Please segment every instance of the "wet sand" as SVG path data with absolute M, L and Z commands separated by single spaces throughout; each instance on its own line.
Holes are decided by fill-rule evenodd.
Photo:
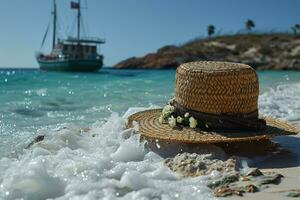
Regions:
M 281 183 L 277 185 L 270 185 L 270 187 L 263 190 L 259 192 L 252 194 L 245 194 L 241 199 L 268 199 L 276 200 L 287 199 L 294 199 L 286 195 L 293 190 L 300 190 L 300 160 L 299 162 L 300 156 L 300 135 L 296 136 L 283 136 L 275 138 L 274 139 L 275 142 L 278 142 L 283 149 L 279 152 L 262 161 L 255 164 L 255 167 L 259 167 L 262 172 L 273 171 L 281 174 L 285 177 L 281 181 Z M 240 199 L 241 197 L 234 196 L 227 199 Z

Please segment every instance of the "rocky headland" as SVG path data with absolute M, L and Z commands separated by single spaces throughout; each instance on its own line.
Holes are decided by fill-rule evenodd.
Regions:
M 300 35 L 282 34 L 240 34 L 236 35 L 222 36 L 202 39 L 196 39 L 181 45 L 168 45 L 161 48 L 154 53 L 150 53 L 142 57 L 131 57 L 116 64 L 113 68 L 122 69 L 165 69 L 176 68 L 182 63 L 194 61 L 208 60 L 238 62 L 248 64 L 254 68 L 260 70 L 274 69 L 275 70 L 300 70 Z

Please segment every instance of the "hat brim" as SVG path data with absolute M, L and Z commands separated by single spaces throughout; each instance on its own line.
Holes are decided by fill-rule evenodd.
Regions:
M 146 139 L 154 140 L 158 140 L 168 142 L 196 143 L 208 144 L 215 143 L 228 143 L 233 142 L 254 141 L 267 140 L 273 137 L 283 135 L 296 135 L 299 131 L 297 127 L 287 122 L 269 117 L 264 117 L 267 125 L 266 129 L 257 131 L 211 131 L 203 130 L 198 128 L 194 129 L 187 127 L 182 126 L 173 128 L 166 124 L 161 124 L 158 119 L 161 114 L 162 109 L 153 109 L 135 113 L 135 114 L 129 116 L 128 121 L 127 128 L 133 128 L 133 122 L 136 121 L 139 125 L 138 129 L 138 133 Z

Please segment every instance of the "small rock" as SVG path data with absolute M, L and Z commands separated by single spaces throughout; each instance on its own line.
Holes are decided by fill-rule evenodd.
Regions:
M 259 191 L 259 188 L 252 184 L 250 184 L 243 187 L 230 187 L 229 185 L 225 185 L 217 187 L 214 191 L 214 196 L 219 197 L 224 197 L 234 195 L 232 194 L 239 196 L 243 196 L 243 194 L 247 192 L 250 193 L 254 193 Z
M 261 176 L 257 181 L 257 185 L 262 186 L 262 185 L 271 184 L 279 184 L 283 175 L 279 174 L 274 174 L 276 175 L 265 176 Z
M 39 135 L 35 137 L 34 140 L 27 145 L 26 149 L 30 148 L 30 147 L 36 143 L 37 143 L 44 140 L 45 136 L 43 135 Z
M 256 186 L 252 184 L 248 185 L 247 184 L 244 188 L 244 191 L 250 193 L 254 193 L 259 191 L 259 188 Z
M 241 181 L 250 181 L 250 179 L 248 177 L 242 176 L 240 178 Z
M 290 191 L 292 192 L 289 192 L 285 195 L 288 197 L 300 197 L 300 192 Z
M 260 176 L 264 174 L 257 168 L 250 168 L 246 173 L 245 175 L 248 176 Z
M 212 182 L 207 185 L 208 187 L 213 189 L 218 187 L 221 186 L 225 186 L 231 183 L 235 182 L 239 180 L 239 174 L 237 173 L 233 174 L 231 174 L 223 176 L 222 178 Z
M 164 164 L 172 170 L 172 171 L 177 172 L 183 175 L 184 176 L 197 176 L 210 174 L 213 171 L 225 172 L 228 173 L 235 172 L 236 166 L 236 160 L 233 158 L 229 159 L 225 161 L 214 159 L 211 154 L 182 153 L 177 155 L 173 158 L 169 158 L 165 160 Z
M 45 139 L 43 138 L 46 136 L 42 135 L 38 135 L 34 140 L 35 143 L 39 142 Z
M 233 195 L 234 191 L 227 186 L 222 186 L 220 187 L 219 187 L 215 189 L 213 194 L 215 195 L 213 196 L 220 197 L 224 197 Z

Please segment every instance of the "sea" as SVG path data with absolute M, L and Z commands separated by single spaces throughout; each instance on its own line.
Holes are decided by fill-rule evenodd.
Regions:
M 163 106 L 174 93 L 175 70 L 118 70 L 105 68 L 96 73 L 68 73 L 46 72 L 35 69 L 0 69 L 0 199 L 22 199 L 26 200 L 57 199 L 62 200 L 67 199 L 82 200 L 106 199 L 214 199 L 209 188 L 205 187 L 209 176 L 186 178 L 172 172 L 163 164 L 164 158 L 158 154 L 146 148 L 138 136 L 125 129 L 126 119 L 128 115 L 140 110 Z M 299 126 L 300 122 L 300 71 L 259 71 L 260 90 L 259 103 L 260 112 L 264 114 L 290 121 Z M 36 144 L 32 143 L 37 136 L 44 136 L 43 141 Z

